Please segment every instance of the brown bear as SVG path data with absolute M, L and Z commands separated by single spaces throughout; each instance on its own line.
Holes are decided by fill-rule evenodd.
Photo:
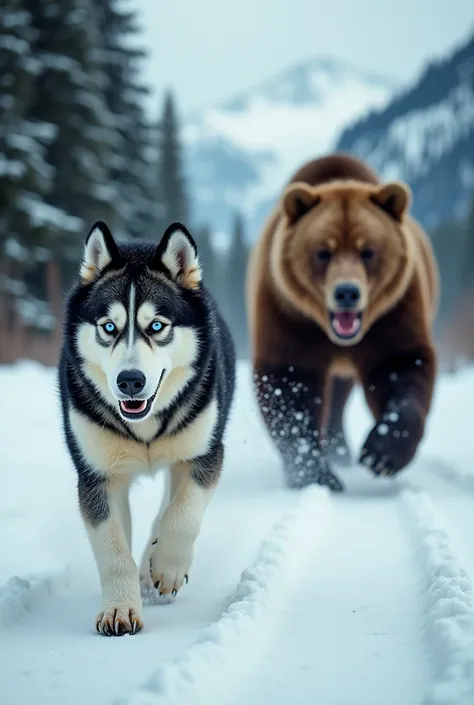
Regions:
M 296 172 L 282 194 L 250 256 L 247 284 L 247 301 L 251 334 L 255 389 L 263 419 L 283 459 L 286 481 L 291 488 L 317 482 L 339 492 L 345 488 L 330 468 L 332 463 L 351 460 L 343 429 L 343 411 L 354 382 L 360 382 L 376 424 L 363 445 L 359 461 L 377 475 L 393 475 L 407 466 L 414 456 L 424 432 L 426 418 L 431 405 L 437 365 L 431 329 L 438 307 L 439 273 L 428 237 L 409 213 L 411 190 L 401 182 L 382 183 L 369 167 L 352 156 L 340 153 L 309 161 Z

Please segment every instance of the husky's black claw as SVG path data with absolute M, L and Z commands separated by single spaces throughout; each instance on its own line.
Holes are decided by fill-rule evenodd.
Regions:
M 157 590 L 158 590 L 160 585 L 160 581 L 158 581 L 154 584 L 154 588 Z
M 151 545 L 153 545 L 153 546 L 157 544 L 158 540 L 159 539 L 155 539 L 154 542 L 153 540 Z
M 186 574 L 185 574 L 184 578 L 186 582 L 187 585 L 189 581 L 188 575 Z
M 175 589 L 172 590 L 172 595 L 173 597 L 176 596 L 177 592 L 177 590 Z

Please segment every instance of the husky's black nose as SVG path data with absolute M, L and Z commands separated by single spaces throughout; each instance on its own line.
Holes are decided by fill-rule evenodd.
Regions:
M 119 373 L 117 380 L 117 385 L 121 392 L 131 397 L 138 396 L 145 386 L 146 382 L 146 379 L 144 374 L 138 370 L 126 370 Z

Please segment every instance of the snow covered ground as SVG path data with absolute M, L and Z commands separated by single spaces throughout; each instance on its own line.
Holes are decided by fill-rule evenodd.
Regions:
M 228 451 L 223 479 L 206 515 L 190 580 L 173 603 L 145 606 L 145 631 L 135 636 L 109 640 L 94 632 L 94 618 L 100 603 L 98 576 L 76 506 L 75 476 L 62 441 L 53 373 L 27 363 L 0 370 L 3 403 L 0 408 L 1 472 L 0 515 L 0 703 L 7 705 L 160 705 L 280 705 L 289 701 L 298 705 L 472 705 L 474 701 L 474 428 L 468 406 L 474 395 L 474 369 L 440 380 L 425 440 L 414 465 L 396 480 L 371 478 L 361 466 L 343 471 L 348 493 L 335 497 L 317 486 L 296 494 L 285 490 L 276 455 L 259 420 L 251 392 L 249 367 L 239 366 L 239 390 L 228 435 Z M 133 495 L 134 547 L 138 558 L 159 503 L 161 479 L 144 481 Z M 351 400 L 348 411 L 350 439 L 357 452 L 371 423 L 359 392 Z

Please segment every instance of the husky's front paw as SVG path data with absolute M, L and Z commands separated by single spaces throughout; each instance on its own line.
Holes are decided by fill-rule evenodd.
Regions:
M 150 559 L 150 573 L 151 581 L 155 589 L 159 591 L 160 595 L 172 594 L 174 596 L 182 586 L 184 582 L 188 583 L 188 576 L 193 557 L 193 547 L 186 544 L 159 539 L 153 550 Z
M 157 539 L 153 539 L 152 542 L 147 544 L 143 554 L 142 559 L 140 564 L 139 575 L 140 588 L 142 596 L 154 591 L 154 586 L 151 577 L 151 557 L 157 544 Z
M 99 633 L 108 636 L 122 636 L 126 634 L 134 634 L 140 631 L 143 627 L 143 623 L 140 609 L 124 605 L 117 605 L 119 606 L 110 607 L 97 615 L 96 622 L 96 628 Z

